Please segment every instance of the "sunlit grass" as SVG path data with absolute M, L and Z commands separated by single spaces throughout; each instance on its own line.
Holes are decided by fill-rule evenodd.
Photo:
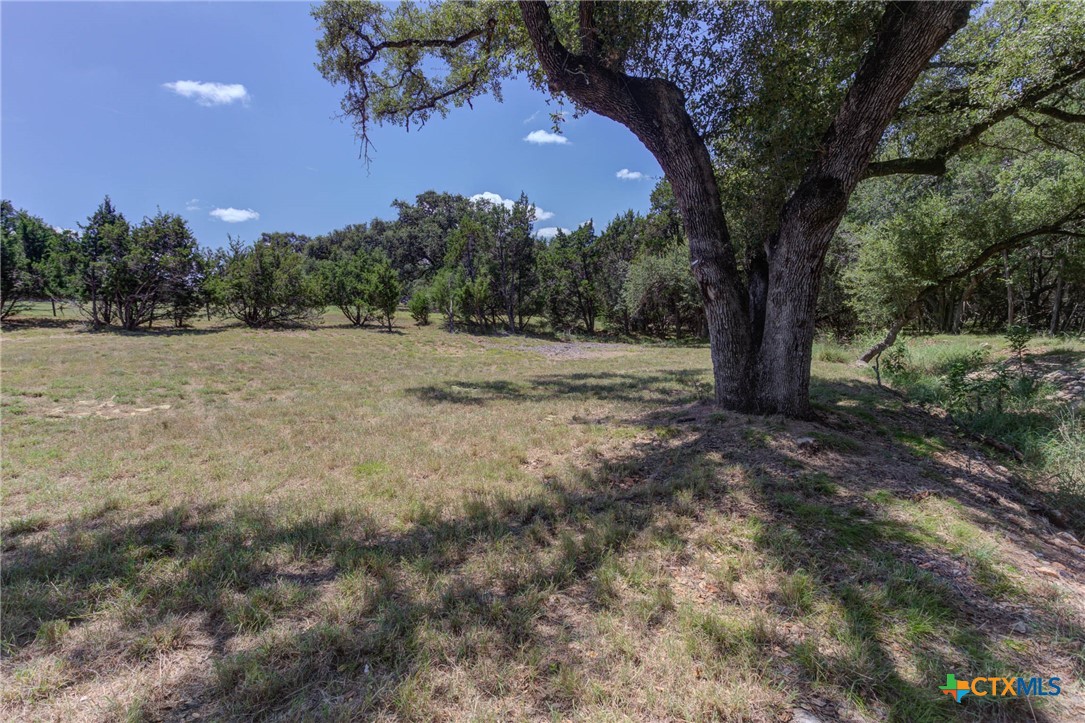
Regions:
M 973 488 L 1002 485 L 987 467 L 964 468 L 957 437 L 933 420 L 923 425 L 834 351 L 815 361 L 814 396 L 824 417 L 818 424 L 735 415 L 711 409 L 707 349 L 459 335 L 398 320 L 397 333 L 346 328 L 330 313 L 322 328 L 263 333 L 213 322 L 182 333 L 88 333 L 76 324 L 13 326 L 3 331 L 3 712 L 5 719 L 305 719 L 773 719 L 822 700 L 821 715 L 862 720 L 1019 719 L 1020 701 L 958 707 L 936 691 L 947 671 L 996 675 L 1018 670 L 1065 676 L 1066 699 L 1080 694 L 1082 621 L 1068 588 L 1025 565 L 1033 549 L 1053 558 L 1050 537 L 974 497 Z M 1014 609 L 1030 604 L 1028 639 L 1013 634 L 1001 609 Z M 1058 700 L 1032 704 L 1052 717 L 1071 719 Z M 807 435 L 819 443 L 817 455 L 801 454 L 793 441 Z

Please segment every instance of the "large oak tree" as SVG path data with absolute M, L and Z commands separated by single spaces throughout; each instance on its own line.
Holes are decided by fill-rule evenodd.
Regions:
M 711 345 L 717 403 L 729 408 L 801 416 L 810 414 L 808 394 L 815 307 L 825 253 L 857 184 L 868 176 L 898 173 L 943 173 L 947 162 L 997 124 L 1026 110 L 1058 124 L 1079 121 L 1080 102 L 1073 90 L 1085 71 L 1081 10 L 1072 4 L 979 6 L 964 2 L 874 3 L 599 3 L 496 2 L 383 5 L 369 2 L 329 2 L 313 11 L 322 26 L 319 69 L 329 81 L 346 85 L 342 109 L 355 123 L 367 153 L 371 124 L 419 125 L 488 93 L 500 98 L 502 80 L 523 73 L 538 89 L 579 112 L 596 112 L 627 126 L 655 156 L 673 190 L 704 304 Z

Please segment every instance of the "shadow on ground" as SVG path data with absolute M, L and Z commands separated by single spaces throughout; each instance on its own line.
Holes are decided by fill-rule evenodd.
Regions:
M 718 413 L 702 403 L 705 381 L 697 372 L 654 373 L 542 375 L 527 385 L 451 381 L 407 392 L 435 404 L 480 404 L 561 394 L 679 404 L 634 419 L 605 421 L 648 431 L 617 453 L 550 480 L 547 493 L 528 499 L 470 499 L 461 510 L 420 510 L 408 530 L 388 533 L 362 514 L 335 513 L 303 520 L 271 507 L 174 509 L 134 522 L 110 508 L 53 529 L 28 529 L 6 534 L 3 571 L 4 658 L 17 681 L 44 657 L 63 661 L 61 683 L 4 700 L 9 711 L 23 711 L 122 665 L 137 667 L 187 660 L 182 674 L 150 686 L 129 707 L 147 718 L 356 719 L 387 715 L 424 719 L 464 712 L 481 697 L 508 718 L 569 717 L 594 709 L 648 718 L 677 717 L 678 705 L 608 697 L 614 665 L 645 666 L 649 661 L 589 655 L 597 634 L 587 615 L 629 616 L 636 641 L 671 633 L 684 643 L 677 654 L 692 658 L 701 691 L 728 691 L 738 670 L 772 694 L 765 709 L 700 708 L 695 717 L 777 719 L 799 705 L 827 720 L 848 717 L 899 720 L 1057 720 L 1062 715 L 1039 700 L 974 698 L 959 706 L 937 690 L 947 675 L 1085 675 L 1080 622 L 1055 599 L 1035 599 L 992 550 L 972 545 L 965 530 L 941 529 L 949 513 L 1060 563 L 1077 584 L 1085 577 L 1082 562 L 1051 544 L 1049 523 L 1028 512 L 1029 499 L 1009 479 L 935 423 L 864 384 L 822 384 L 814 391 L 823 415 L 817 424 Z M 729 568 L 703 598 L 688 600 L 675 587 L 699 555 L 719 556 Z M 728 561 L 745 556 L 780 580 L 754 605 L 737 590 L 753 571 Z M 616 582 L 648 555 L 661 556 L 668 574 L 644 582 L 635 594 Z M 796 436 L 813 436 L 822 451 L 806 457 L 793 442 Z M 1016 636 L 1012 627 L 1024 618 L 1030 633 Z M 952 452 L 975 463 L 944 462 Z
M 93 334 L 111 334 L 121 336 L 147 336 L 151 337 L 188 336 L 200 336 L 218 333 L 229 329 L 236 324 L 222 323 L 213 326 L 187 327 L 162 326 L 130 330 L 114 325 L 105 325 L 95 328 L 88 320 L 77 317 L 62 317 L 29 316 L 25 317 L 13 317 L 3 321 L 3 332 L 14 332 L 41 329 L 63 330 Z

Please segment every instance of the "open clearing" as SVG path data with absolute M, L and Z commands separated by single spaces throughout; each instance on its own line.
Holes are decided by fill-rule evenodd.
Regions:
M 344 327 L 330 314 L 320 329 L 260 333 L 229 324 L 203 324 L 182 332 L 88 333 L 75 321 L 10 324 L 3 332 L 3 718 L 7 720 L 381 719 L 791 720 L 801 708 L 821 720 L 1084 720 L 1085 709 L 1085 553 L 1074 534 L 1053 528 L 1008 462 L 883 389 L 847 363 L 815 362 L 813 395 L 821 418 L 812 424 L 716 412 L 705 400 L 711 395 L 708 349 L 473 336 L 415 327 L 402 314 L 396 333 Z M 1055 698 L 968 698 L 960 706 L 937 691 L 947 675 L 1061 677 L 1062 695 Z M 820 451 L 804 454 L 795 442 L 814 438 Z

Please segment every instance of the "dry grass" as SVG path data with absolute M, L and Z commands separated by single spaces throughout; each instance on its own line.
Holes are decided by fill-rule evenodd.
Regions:
M 330 315 L 321 329 L 263 333 L 215 323 L 180 333 L 86 333 L 76 324 L 15 324 L 3 331 L 3 716 L 7 719 L 582 719 L 779 720 L 801 706 L 824 720 L 1081 719 L 1085 652 L 1085 551 L 1034 513 L 1011 472 L 839 362 L 816 362 L 818 423 L 742 417 L 710 409 L 706 349 L 614 345 L 558 345 L 552 341 L 454 335 L 401 320 L 397 333 L 344 328 Z M 947 674 L 1062 677 L 1062 697 L 952 702 L 936 690 Z M 814 435 L 823 451 L 804 457 L 793 441 Z

